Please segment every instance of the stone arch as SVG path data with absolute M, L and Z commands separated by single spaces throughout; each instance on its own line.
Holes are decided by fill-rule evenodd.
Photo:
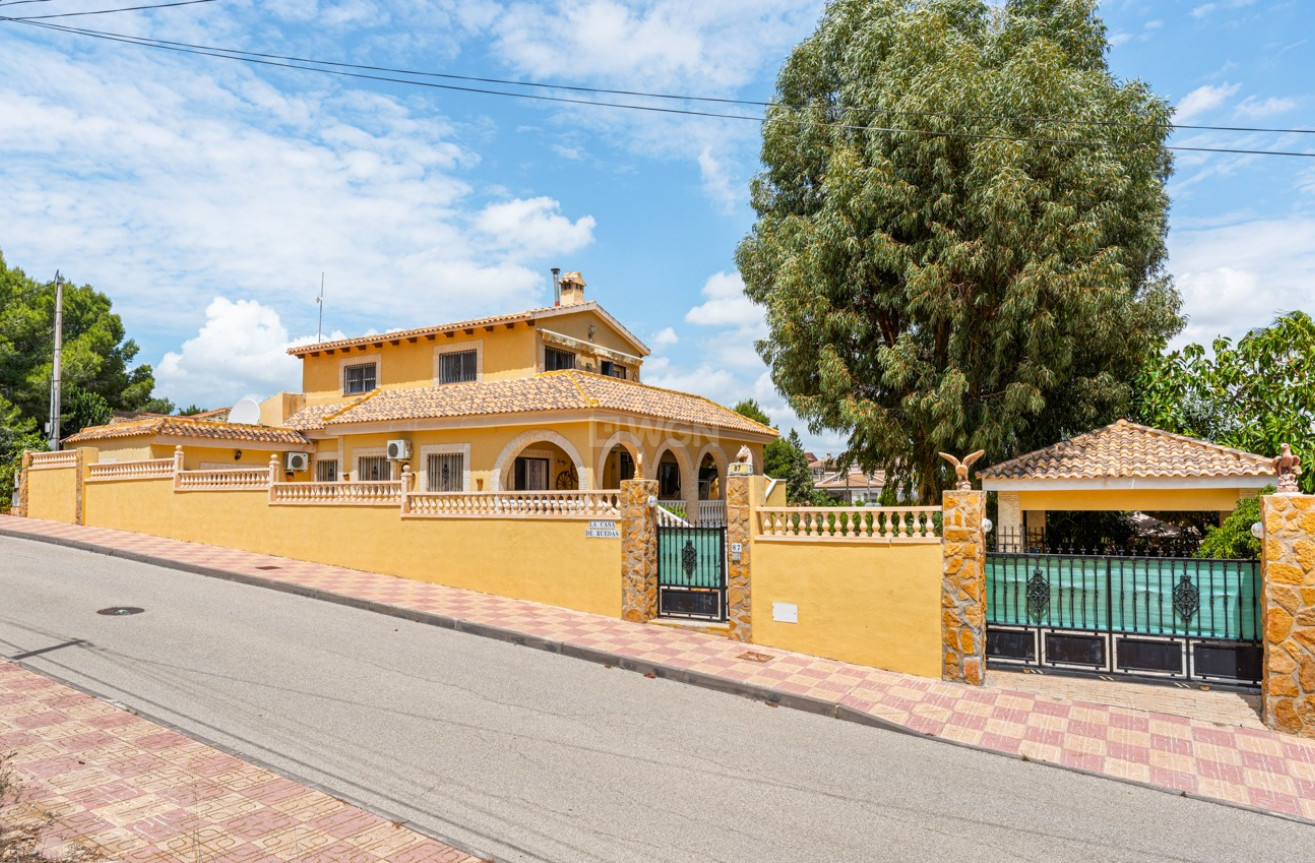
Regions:
M 595 478 L 606 478 L 606 463 L 615 446 L 622 445 L 627 451 L 635 465 L 639 465 L 647 460 L 639 458 L 644 451 L 642 442 L 638 436 L 631 432 L 624 430 L 619 430 L 609 437 L 603 445 L 599 459 L 598 467 Z M 636 476 L 645 477 L 648 467 L 647 463 L 643 463 L 643 473 Z M 604 479 L 596 480 L 601 483 Z
M 667 451 L 671 451 L 680 468 L 682 494 L 688 499 L 691 489 L 697 489 L 697 476 L 695 468 L 691 462 L 687 445 L 675 438 L 668 436 L 654 451 L 651 463 L 646 459 L 643 474 L 645 479 L 657 479 L 658 473 L 658 466 L 663 456 Z
M 559 433 L 549 429 L 536 429 L 521 433 L 510 441 L 502 450 L 493 467 L 491 479 L 494 491 L 508 491 L 505 475 L 514 458 L 524 449 L 535 443 L 546 442 L 554 444 L 563 450 L 574 464 L 579 483 L 579 490 L 585 490 L 591 487 L 591 472 L 587 471 L 585 463 L 576 447 L 566 438 Z
M 698 471 L 701 467 L 706 456 L 711 455 L 720 475 L 721 500 L 725 498 L 726 488 L 726 481 L 728 470 L 728 458 L 719 443 L 710 441 L 701 448 L 694 462 L 694 472 L 696 484 L 698 477 Z

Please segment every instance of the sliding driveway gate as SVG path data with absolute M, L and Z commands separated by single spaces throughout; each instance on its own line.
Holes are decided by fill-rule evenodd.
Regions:
M 987 555 L 987 659 L 995 667 L 1023 666 L 1191 681 L 1215 681 L 1254 686 L 1261 678 L 1259 567 L 1255 561 L 992 552 Z
M 720 527 L 661 526 L 657 527 L 658 545 L 658 616 L 726 621 L 726 528 Z

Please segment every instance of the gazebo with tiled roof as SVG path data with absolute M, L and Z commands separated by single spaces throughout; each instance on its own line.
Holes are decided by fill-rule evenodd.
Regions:
M 1222 515 L 1232 511 L 1240 500 L 1275 482 L 1273 459 L 1123 420 L 980 471 L 983 489 L 999 493 L 999 529 L 1003 535 L 1016 534 L 1025 526 L 1030 531 L 1044 528 L 1046 511 L 1217 511 Z

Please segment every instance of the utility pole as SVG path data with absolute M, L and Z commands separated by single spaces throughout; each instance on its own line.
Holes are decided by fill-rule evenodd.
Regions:
M 51 451 L 58 451 L 60 446 L 61 376 L 62 353 L 62 275 L 57 271 L 55 280 L 56 290 L 54 321 L 54 333 L 53 366 L 49 420 L 49 446 Z

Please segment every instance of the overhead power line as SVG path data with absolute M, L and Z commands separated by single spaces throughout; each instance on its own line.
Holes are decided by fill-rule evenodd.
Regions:
M 784 118 L 598 100 L 531 92 L 516 92 L 414 79 L 432 78 L 535 88 L 540 91 L 550 89 L 605 95 L 625 95 L 672 100 L 721 103 L 794 110 L 783 103 L 763 102 L 524 82 L 324 61 L 163 40 L 54 24 L 25 17 L 0 16 L 0 20 L 105 40 L 180 53 L 214 57 L 259 65 L 303 70 L 356 79 L 401 84 L 462 93 L 687 116 L 748 121 L 759 123 L 782 122 L 847 130 L 1075 146 L 1109 147 L 1108 141 L 1068 139 L 829 122 L 796 117 Z M 1002 121 L 1033 122 L 1141 127 L 1161 127 L 1172 124 L 1127 123 L 1033 118 L 962 115 L 944 113 L 888 111 L 895 114 Z M 1315 158 L 1315 152 L 1176 145 L 1166 145 L 1173 151 Z M 1230 131 L 1315 133 L 1315 130 L 1289 130 L 1183 126 L 1173 127 Z M 396 74 L 415 76 L 408 78 L 392 77 Z
M 167 46 L 259 58 L 358 70 L 548 90 L 558 90 L 606 95 L 628 96 L 667 100 L 735 105 L 760 108 L 788 107 L 779 102 L 582 86 L 559 83 L 530 82 L 499 78 L 413 70 L 394 67 L 357 64 L 269 53 L 256 52 L 77 28 L 62 28 L 82 35 L 102 37 L 120 37 L 153 47 Z M 869 108 L 875 112 L 899 116 L 1077 125 L 1108 127 L 1163 128 L 1181 130 L 1284 134 L 1315 134 L 1315 129 L 1148 122 L 978 114 L 935 111 L 917 111 L 888 108 Z M 159 8 L 213 0 L 189 0 L 185 2 L 131 8 Z M 29 21 L 58 16 L 25 16 L 6 20 Z M 47 0 L 12 0 L 12 2 L 47 2 Z
M 61 18 L 97 15 L 121 12 L 157 9 L 213 2 L 215 0 L 177 0 L 175 2 L 97 10 L 30 16 L 6 19 L 16 21 L 34 21 Z M 33 2 L 33 0 L 14 0 L 14 2 L 6 5 L 16 5 L 20 2 Z

